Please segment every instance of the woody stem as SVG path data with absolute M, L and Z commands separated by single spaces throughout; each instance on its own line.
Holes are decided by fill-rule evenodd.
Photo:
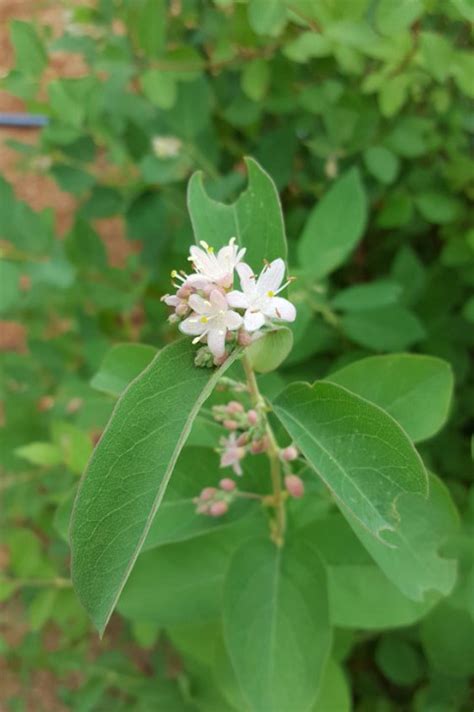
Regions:
M 281 464 L 279 454 L 279 447 L 267 416 L 267 410 L 265 402 L 259 390 L 256 377 L 248 356 L 244 353 L 242 358 L 242 362 L 246 377 L 251 401 L 253 406 L 265 421 L 265 432 L 268 443 L 267 453 L 270 461 L 270 471 L 273 493 L 273 497 L 275 513 L 275 528 L 273 533 L 273 537 L 277 546 L 282 546 L 284 539 L 284 535 L 286 523 L 286 518 L 284 500 L 281 478 Z

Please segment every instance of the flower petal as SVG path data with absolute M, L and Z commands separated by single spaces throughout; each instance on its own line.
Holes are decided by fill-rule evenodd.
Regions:
M 241 263 L 237 265 L 236 269 L 240 279 L 242 289 L 244 293 L 248 296 L 252 296 L 256 294 L 256 278 L 254 273 L 250 266 L 245 263 Z
M 291 322 L 295 321 L 296 315 L 296 308 L 291 302 L 286 299 L 279 297 L 270 298 L 265 305 L 264 310 L 265 315 L 271 318 Z
M 212 310 L 211 305 L 209 301 L 204 299 L 198 294 L 192 294 L 189 298 L 189 304 L 192 308 L 197 314 L 209 314 Z
M 243 321 L 242 316 L 235 311 L 229 310 L 225 315 L 224 322 L 227 328 L 232 331 L 238 329 L 242 325 Z
M 213 311 L 219 310 L 220 311 L 228 311 L 228 305 L 227 300 L 223 293 L 219 289 L 215 289 L 210 292 L 209 300 L 213 308 Z
M 260 295 L 266 295 L 270 292 L 277 292 L 283 280 L 286 268 L 285 263 L 281 258 L 278 258 L 271 262 L 261 273 L 258 279 L 257 285 L 257 289 Z
M 226 334 L 225 330 L 217 329 L 213 329 L 208 332 L 207 341 L 209 349 L 214 356 L 214 357 L 218 358 L 224 355 L 225 351 L 225 338 Z
M 246 330 L 250 332 L 258 329 L 262 327 L 265 322 L 265 318 L 261 311 L 256 311 L 246 310 L 244 317 L 244 325 Z
M 227 294 L 227 301 L 229 305 L 234 308 L 240 308 L 244 309 L 248 308 L 249 304 L 248 300 L 246 296 L 242 291 L 235 290 Z
M 179 330 L 183 333 L 187 335 L 197 336 L 204 333 L 208 327 L 206 323 L 201 322 L 199 316 L 194 314 L 182 321 L 179 325 Z

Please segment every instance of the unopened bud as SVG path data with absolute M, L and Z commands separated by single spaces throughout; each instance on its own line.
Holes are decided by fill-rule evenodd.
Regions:
M 292 445 L 285 448 L 280 451 L 280 457 L 285 461 L 290 462 L 296 460 L 298 457 L 298 451 L 296 447 Z
M 218 366 L 223 365 L 228 358 L 229 354 L 227 352 L 222 355 L 222 356 L 214 358 L 214 365 Z
M 207 501 L 213 498 L 217 491 L 218 490 L 214 487 L 207 487 L 202 490 L 200 494 L 200 500 L 205 501 Z
M 230 414 L 234 414 L 241 413 L 245 410 L 243 406 L 240 402 L 233 400 L 234 401 L 230 401 L 227 405 L 227 412 Z
M 238 424 L 235 420 L 225 419 L 223 422 L 224 427 L 231 431 L 239 429 L 238 428 Z
M 177 305 L 175 312 L 178 317 L 182 317 L 184 316 L 188 313 L 189 309 L 188 305 L 184 303 Z
M 259 419 L 256 411 L 252 409 L 247 412 L 247 417 L 249 425 L 253 426 L 257 424 Z
M 304 494 L 304 486 L 303 482 L 300 477 L 293 474 L 285 476 L 285 486 L 289 495 L 294 498 L 301 498 Z
M 235 490 L 236 486 L 235 482 L 229 478 L 225 478 L 221 480 L 220 479 L 219 485 L 221 489 L 227 492 L 231 492 Z
M 239 345 L 244 347 L 249 346 L 252 342 L 252 338 L 250 334 L 246 331 L 241 329 L 238 333 L 238 339 L 237 337 L 238 343 Z
M 183 286 L 179 288 L 176 294 L 176 296 L 183 300 L 188 299 L 192 292 L 192 288 L 188 286 L 183 285 Z
M 245 432 L 240 435 L 239 436 L 236 442 L 237 442 L 237 445 L 242 446 L 247 445 L 249 440 L 249 436 L 247 432 Z
M 259 454 L 265 452 L 267 448 L 268 444 L 266 437 L 264 437 L 259 440 L 257 440 L 253 441 L 250 448 L 253 455 L 254 454 Z
M 223 501 L 217 501 L 212 504 L 209 509 L 209 514 L 214 517 L 219 517 L 225 515 L 228 510 L 228 504 Z

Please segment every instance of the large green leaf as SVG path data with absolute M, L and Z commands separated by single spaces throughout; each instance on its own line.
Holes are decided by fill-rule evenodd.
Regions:
M 276 187 L 271 178 L 253 158 L 245 158 L 248 174 L 248 186 L 235 203 L 227 205 L 210 198 L 204 187 L 202 172 L 197 172 L 191 177 L 188 188 L 188 205 L 196 241 L 205 241 L 215 249 L 219 248 L 228 243 L 231 237 L 236 237 L 239 244 L 247 249 L 245 259 L 256 271 L 262 266 L 263 260 L 272 260 L 278 257 L 285 259 L 287 254 L 286 238 L 280 201 Z
M 408 599 L 374 562 L 341 514 L 337 513 L 319 519 L 304 527 L 303 533 L 307 542 L 315 546 L 327 567 L 331 622 L 338 627 L 371 630 L 411 625 L 422 617 L 432 606 L 434 602 L 416 602 Z M 388 549 L 385 544 L 380 544 L 380 549 Z
M 99 370 L 94 376 L 91 381 L 91 386 L 96 389 L 114 396 L 119 396 L 133 379 L 137 377 L 149 364 L 156 354 L 156 348 L 150 345 L 135 343 L 122 343 L 114 346 L 107 352 L 102 362 Z
M 222 591 L 230 558 L 241 542 L 250 536 L 264 536 L 267 526 L 263 517 L 258 520 L 237 522 L 224 531 L 212 532 L 200 538 L 167 545 L 141 554 L 120 598 L 118 609 L 122 615 L 133 620 L 164 625 L 176 625 L 196 623 L 219 619 L 222 607 Z
M 434 601 L 441 595 L 447 596 L 453 588 L 457 575 L 456 561 L 440 555 L 440 548 L 456 534 L 459 524 L 458 514 L 447 489 L 436 477 L 431 476 L 429 495 L 427 499 L 418 494 L 408 493 L 401 495 L 397 501 L 397 507 L 401 520 L 396 532 L 391 532 L 386 536 L 391 546 L 384 545 L 363 528 L 353 515 L 343 508 L 343 512 L 352 528 L 378 565 L 386 575 L 399 589 L 404 595 L 414 601 Z
M 340 505 L 347 507 L 362 526 L 380 538 L 384 530 L 393 530 L 399 522 L 397 500 L 404 493 L 427 494 L 427 478 L 422 462 L 408 437 L 392 417 L 377 406 L 337 385 L 318 381 L 314 386 L 303 383 L 293 383 L 274 400 L 274 411 L 308 461 L 327 485 Z
M 118 402 L 109 423 L 92 457 L 76 497 L 71 524 L 72 578 L 77 594 L 99 631 L 103 631 L 144 542 L 163 497 L 177 459 L 199 410 L 221 375 L 237 356 L 238 352 L 219 369 L 211 371 L 194 367 L 195 349 L 189 339 L 182 339 L 163 349 L 140 376 L 130 384 Z
M 224 588 L 224 625 L 226 644 L 242 690 L 253 712 L 305 712 L 316 697 L 331 641 L 325 571 L 316 552 L 299 540 L 278 549 L 269 539 L 250 539 L 236 552 L 231 562 Z
M 331 374 L 327 379 L 380 406 L 396 419 L 415 443 L 433 436 L 443 425 L 447 419 L 453 391 L 453 376 L 451 366 L 441 359 L 429 356 L 410 354 L 393 354 L 371 357 L 357 361 Z
M 320 279 L 330 273 L 344 262 L 361 237 L 365 229 L 367 210 L 367 200 L 363 184 L 357 169 L 352 169 L 342 176 L 323 197 L 312 211 L 306 223 L 298 245 L 298 255 L 301 266 L 310 273 L 316 279 Z

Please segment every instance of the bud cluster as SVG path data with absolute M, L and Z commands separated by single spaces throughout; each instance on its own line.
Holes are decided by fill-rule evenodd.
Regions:
M 220 517 L 227 513 L 230 504 L 236 496 L 236 485 L 234 481 L 229 478 L 224 478 L 219 483 L 219 487 L 207 487 L 203 489 L 198 497 L 193 500 L 196 506 L 196 513 L 214 517 Z

